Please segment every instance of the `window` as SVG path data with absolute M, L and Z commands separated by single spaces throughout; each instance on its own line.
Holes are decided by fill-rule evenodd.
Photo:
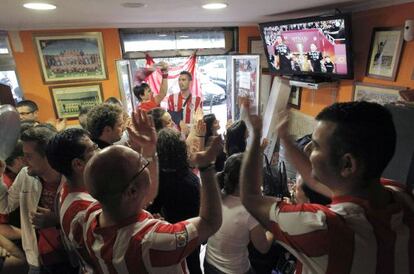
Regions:
M 188 55 L 188 53 L 182 54 L 182 51 L 192 51 L 196 49 L 207 55 L 216 54 L 224 54 L 235 49 L 234 45 L 236 30 L 235 28 L 219 28 L 215 29 L 178 29 L 154 30 L 120 29 L 120 35 L 124 58 L 142 58 L 147 51 L 153 57 Z

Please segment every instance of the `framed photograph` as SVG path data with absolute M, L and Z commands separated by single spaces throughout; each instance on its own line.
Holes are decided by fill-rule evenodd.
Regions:
M 399 91 L 407 89 L 403 87 L 383 86 L 374 84 L 360 83 L 358 82 L 354 84 L 354 92 L 353 101 L 362 101 L 375 102 L 382 105 L 392 103 L 403 99 L 400 96 Z
M 77 119 L 79 114 L 80 107 L 92 107 L 103 102 L 102 86 L 100 82 L 95 84 L 75 85 L 51 86 L 49 88 L 54 106 L 55 113 L 57 118 Z
M 255 36 L 257 37 L 248 37 L 248 53 L 251 54 L 259 54 L 260 56 L 260 63 L 262 70 L 262 72 L 268 72 L 269 70 L 267 59 L 264 49 L 263 42 L 260 36 Z
M 241 55 L 239 56 L 232 56 L 232 73 L 233 75 L 232 80 L 231 109 L 232 107 L 231 118 L 235 121 L 240 118 L 240 104 L 239 97 L 248 97 L 251 103 L 250 105 L 253 113 L 259 114 L 259 97 L 260 69 L 260 55 Z
M 300 109 L 301 102 L 301 98 L 302 88 L 300 87 L 292 86 L 288 102 L 288 106 L 289 106 L 296 109 Z
M 369 77 L 394 81 L 396 77 L 400 59 L 402 50 L 404 33 L 403 28 L 374 28 L 372 33 L 371 44 L 368 59 L 366 74 Z
M 44 83 L 59 83 L 80 81 L 101 80 L 107 79 L 107 71 L 105 63 L 104 48 L 101 32 L 86 32 L 82 33 L 63 35 L 36 35 L 34 38 L 35 47 L 37 50 L 39 63 L 41 68 L 42 76 Z

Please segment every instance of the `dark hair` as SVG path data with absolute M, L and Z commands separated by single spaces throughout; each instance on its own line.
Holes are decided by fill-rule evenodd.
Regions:
M 81 143 L 82 139 L 89 136 L 89 134 L 86 130 L 78 128 L 69 128 L 55 135 L 50 141 L 47 147 L 46 151 L 46 155 L 50 166 L 58 172 L 70 179 L 72 178 L 72 160 L 76 158 L 82 159 L 85 151 L 86 147 L 85 145 Z
M 162 108 L 154 108 L 147 112 L 148 115 L 152 117 L 156 131 L 159 132 L 164 126 L 163 127 L 162 117 L 166 112 L 166 110 Z
M 181 71 L 179 75 L 186 75 L 187 76 L 189 81 L 192 81 L 192 76 L 190 72 L 186 71 Z
M 217 178 L 219 185 L 223 188 L 224 192 L 226 195 L 230 195 L 234 193 L 238 186 L 239 185 L 240 171 L 241 166 L 243 158 L 243 153 L 236 153 L 231 156 L 226 160 L 223 171 L 218 173 L 217 174 Z
M 141 83 L 141 84 L 136 86 L 133 88 L 133 92 L 137 99 L 141 102 L 142 100 L 141 95 L 142 97 L 145 93 L 145 90 L 149 88 L 150 88 L 148 84 L 146 83 Z
M 21 134 L 26 130 L 35 126 L 39 124 L 40 123 L 34 120 L 23 120 L 22 122 L 21 120 L 20 127 L 20 132 Z
M 21 134 L 21 140 L 24 142 L 32 142 L 36 143 L 36 150 L 41 156 L 45 156 L 47 146 L 50 140 L 55 136 L 57 132 L 48 127 L 42 125 L 38 125 L 38 126 L 33 127 L 26 130 Z
M 213 136 L 213 125 L 215 120 L 216 122 L 216 116 L 213 114 L 206 114 L 208 115 L 204 115 L 203 120 L 206 125 L 205 143 L 205 145 L 206 145 L 210 137 Z
M 185 141 L 181 140 L 181 136 L 179 132 L 173 129 L 167 128 L 161 129 L 158 134 L 157 147 L 157 152 L 159 160 L 160 169 L 175 171 L 180 171 L 185 169 L 189 167 L 187 157 L 187 147 Z
M 6 165 L 8 166 L 12 166 L 15 159 L 16 159 L 19 157 L 23 157 L 23 147 L 22 143 L 19 139 L 16 144 L 14 149 L 11 154 L 5 161 Z
M 111 97 L 107 98 L 104 102 L 104 103 L 113 104 L 117 105 L 121 107 L 123 106 L 121 101 L 118 98 L 114 97 Z
M 117 105 L 105 103 L 96 106 L 90 109 L 87 115 L 87 129 L 91 134 L 92 138 L 97 139 L 101 136 L 105 127 L 108 126 L 112 128 L 114 127 L 118 119 L 123 115 L 123 111 L 121 107 Z
M 34 101 L 30 100 L 23 100 L 21 101 L 16 104 L 16 108 L 21 107 L 26 107 L 24 106 L 31 108 L 29 109 L 33 112 L 38 110 L 38 106 Z
M 363 163 L 364 169 L 363 179 L 378 179 L 394 154 L 396 143 L 396 132 L 391 113 L 384 107 L 378 104 L 366 102 L 361 102 L 356 102 L 336 103 L 324 109 L 316 116 L 316 120 L 321 121 L 327 121 L 335 123 L 336 127 L 329 140 L 331 153 L 331 159 L 334 165 L 338 165 L 338 161 L 343 154 L 350 153 L 357 159 Z
M 239 120 L 234 123 L 227 129 L 226 136 L 226 140 L 225 145 L 227 156 L 230 156 L 236 153 L 243 152 L 246 150 L 247 143 L 246 141 L 246 137 L 247 127 L 244 121 L 243 120 Z

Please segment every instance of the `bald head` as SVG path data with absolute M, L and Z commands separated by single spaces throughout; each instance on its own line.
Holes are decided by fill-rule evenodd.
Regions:
M 142 167 L 142 162 L 141 155 L 128 147 L 114 145 L 102 150 L 92 157 L 88 163 L 85 170 L 85 182 L 90 194 L 104 205 L 120 203 L 122 199 L 122 195 L 130 185 L 134 185 L 141 190 L 141 192 L 145 191 L 146 187 L 149 183 L 149 178 L 148 171 L 144 170 L 138 177 L 133 178 Z

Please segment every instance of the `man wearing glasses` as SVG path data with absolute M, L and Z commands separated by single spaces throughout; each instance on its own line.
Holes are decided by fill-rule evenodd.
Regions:
M 33 101 L 29 100 L 25 100 L 21 101 L 16 104 L 16 108 L 20 116 L 21 121 L 29 120 L 38 121 L 38 108 L 37 104 Z

